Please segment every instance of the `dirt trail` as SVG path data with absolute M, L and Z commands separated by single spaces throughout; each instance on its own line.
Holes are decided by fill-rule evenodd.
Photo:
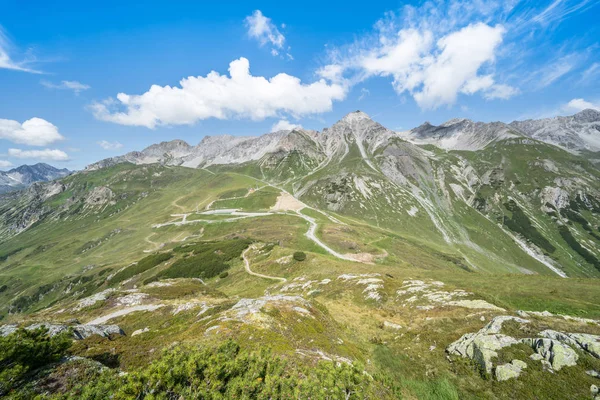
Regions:
M 254 272 L 250 269 L 250 263 L 247 257 L 246 253 L 254 247 L 250 246 L 242 253 L 243 261 L 244 259 L 245 268 L 246 272 L 251 275 L 262 278 L 281 281 L 282 282 L 287 282 L 287 279 L 282 277 L 277 277 L 261 274 Z

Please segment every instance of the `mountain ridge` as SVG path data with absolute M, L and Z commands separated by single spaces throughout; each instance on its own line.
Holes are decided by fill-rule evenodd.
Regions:
M 330 131 L 336 126 L 352 126 L 368 120 L 378 132 L 386 132 L 385 137 L 380 139 L 384 141 L 395 135 L 399 138 L 419 145 L 430 144 L 445 150 L 459 150 L 474 151 L 481 150 L 498 141 L 510 138 L 527 137 L 560 147 L 575 153 L 585 150 L 592 151 L 600 151 L 600 112 L 589 109 L 567 117 L 558 117 L 536 120 L 515 121 L 508 123 L 497 121 L 487 123 L 474 121 L 464 118 L 454 118 L 436 126 L 427 122 L 406 132 L 393 132 L 382 126 L 360 110 L 349 113 L 329 128 L 324 128 L 321 132 L 302 129 L 283 130 L 258 136 L 206 135 L 195 147 L 180 139 L 151 145 L 142 150 L 98 161 L 87 166 L 85 170 L 92 170 L 122 162 L 130 162 L 138 164 L 164 163 L 168 165 L 180 165 L 195 168 L 215 164 L 225 164 L 240 163 L 259 159 L 267 153 L 275 151 L 282 140 L 295 130 L 306 133 L 328 153 L 337 145 L 336 139 L 332 139 Z M 582 133 L 577 129 L 583 129 Z

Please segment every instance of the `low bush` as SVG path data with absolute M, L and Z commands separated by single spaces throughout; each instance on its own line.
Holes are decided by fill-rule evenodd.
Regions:
M 564 240 L 568 243 L 570 247 L 574 250 L 583 258 L 589 263 L 593 265 L 596 269 L 600 271 L 600 261 L 591 253 L 579 243 L 575 237 L 571 233 L 568 227 L 564 225 L 559 226 L 559 230 L 560 234 Z
M 176 248 L 175 251 L 182 252 L 193 253 L 187 257 L 179 259 L 168 268 L 156 275 L 153 279 L 178 278 L 201 278 L 208 279 L 217 276 L 230 267 L 229 262 L 240 255 L 253 241 L 239 238 L 214 242 L 202 242 L 188 246 Z
M 148 256 L 142 259 L 136 264 L 130 266 L 121 271 L 114 276 L 109 282 L 114 283 L 124 281 L 132 277 L 148 270 L 168 260 L 173 257 L 173 253 L 170 252 L 166 253 L 159 253 Z
M 293 259 L 300 262 L 305 260 L 306 258 L 306 254 L 303 252 L 298 251 L 293 254 Z
M 68 399 L 104 399 L 110 394 L 111 398 L 120 399 L 265 399 L 341 399 L 392 398 L 391 393 L 378 381 L 363 373 L 362 369 L 356 366 L 331 362 L 321 362 L 315 367 L 294 364 L 265 350 L 258 352 L 243 351 L 238 344 L 232 341 L 228 341 L 216 348 L 180 347 L 168 351 L 147 367 L 121 377 L 116 370 L 105 370 L 98 379 L 83 383 L 63 396 Z
M 520 207 L 512 200 L 504 204 L 505 208 L 513 214 L 511 218 L 504 216 L 502 223 L 512 231 L 520 234 L 527 240 L 549 253 L 554 253 L 556 249 L 532 224 L 530 220 Z
M 67 332 L 51 337 L 48 335 L 48 331 L 46 327 L 42 327 L 32 330 L 20 329 L 13 333 L 5 337 L 0 337 L 0 398 L 20 386 L 29 372 L 57 361 L 61 359 L 67 352 L 72 343 L 71 333 Z

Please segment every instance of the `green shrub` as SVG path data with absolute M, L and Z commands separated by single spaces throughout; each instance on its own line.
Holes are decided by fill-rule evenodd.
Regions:
M 599 260 L 576 240 L 571 233 L 568 227 L 564 225 L 559 226 L 559 230 L 560 234 L 564 240 L 568 243 L 570 247 L 574 250 L 583 258 L 589 263 L 593 265 L 597 269 L 600 271 L 600 260 Z
M 333 362 L 321 362 L 315 367 L 294 364 L 282 357 L 275 356 L 268 350 L 253 352 L 242 350 L 238 344 L 231 340 L 216 348 L 180 347 L 165 352 L 160 358 L 141 370 L 131 372 L 125 376 L 119 376 L 117 371 L 107 370 L 97 379 L 84 383 L 70 391 L 64 398 L 75 399 L 104 399 L 110 393 L 114 399 L 134 398 L 139 399 L 287 399 L 296 398 L 309 399 L 342 399 L 391 398 L 390 393 L 382 384 L 365 374 L 359 367 L 342 363 L 338 366 Z
M 39 301 L 47 294 L 53 290 L 57 287 L 57 282 L 39 286 L 35 292 L 31 296 L 23 295 L 14 300 L 9 306 L 9 311 L 12 313 L 21 312 L 25 311 L 29 308 L 34 304 Z
M 192 255 L 178 260 L 169 267 L 155 276 L 153 280 L 168 278 L 201 278 L 208 279 L 217 276 L 230 267 L 229 262 L 240 255 L 253 241 L 239 238 L 214 242 L 202 242 L 192 245 L 175 248 L 174 251 L 192 253 Z
M 228 277 L 229 273 L 226 271 L 224 272 L 222 272 L 219 276 L 219 278 L 223 279 L 227 277 Z
M 0 337 L 0 398 L 8 392 L 16 388 L 23 383 L 23 379 L 27 373 L 34 370 L 60 360 L 67 352 L 72 343 L 71 333 L 67 332 L 51 337 L 48 335 L 48 331 L 46 327 L 42 327 L 32 330 L 20 329 L 13 333 L 5 337 Z
M 512 213 L 512 219 L 504 215 L 503 224 L 512 231 L 520 234 L 527 240 L 549 253 L 553 253 L 556 249 L 531 223 L 531 221 L 518 205 L 512 200 L 504 204 L 505 208 Z
M 298 251 L 299 252 L 295 252 L 293 255 L 294 260 L 299 261 L 303 261 L 306 259 L 306 255 L 304 252 Z
M 148 270 L 168 260 L 173 257 L 173 253 L 170 252 L 166 253 L 160 253 L 151 255 L 146 257 L 142 259 L 136 264 L 130 266 L 115 275 L 110 281 L 111 283 L 124 281 L 132 277 Z

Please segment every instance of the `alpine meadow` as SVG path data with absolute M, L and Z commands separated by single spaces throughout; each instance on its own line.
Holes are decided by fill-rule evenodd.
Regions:
M 104 8 L 68 1 L 53 4 L 8 2 L 0 18 L 0 324 L 0 398 L 17 399 L 557 399 L 600 399 L 600 106 L 598 1 L 513 2 L 442 0 L 389 5 L 382 1 L 362 5 L 309 3 L 286 10 L 276 3 L 215 5 L 111 2 Z

